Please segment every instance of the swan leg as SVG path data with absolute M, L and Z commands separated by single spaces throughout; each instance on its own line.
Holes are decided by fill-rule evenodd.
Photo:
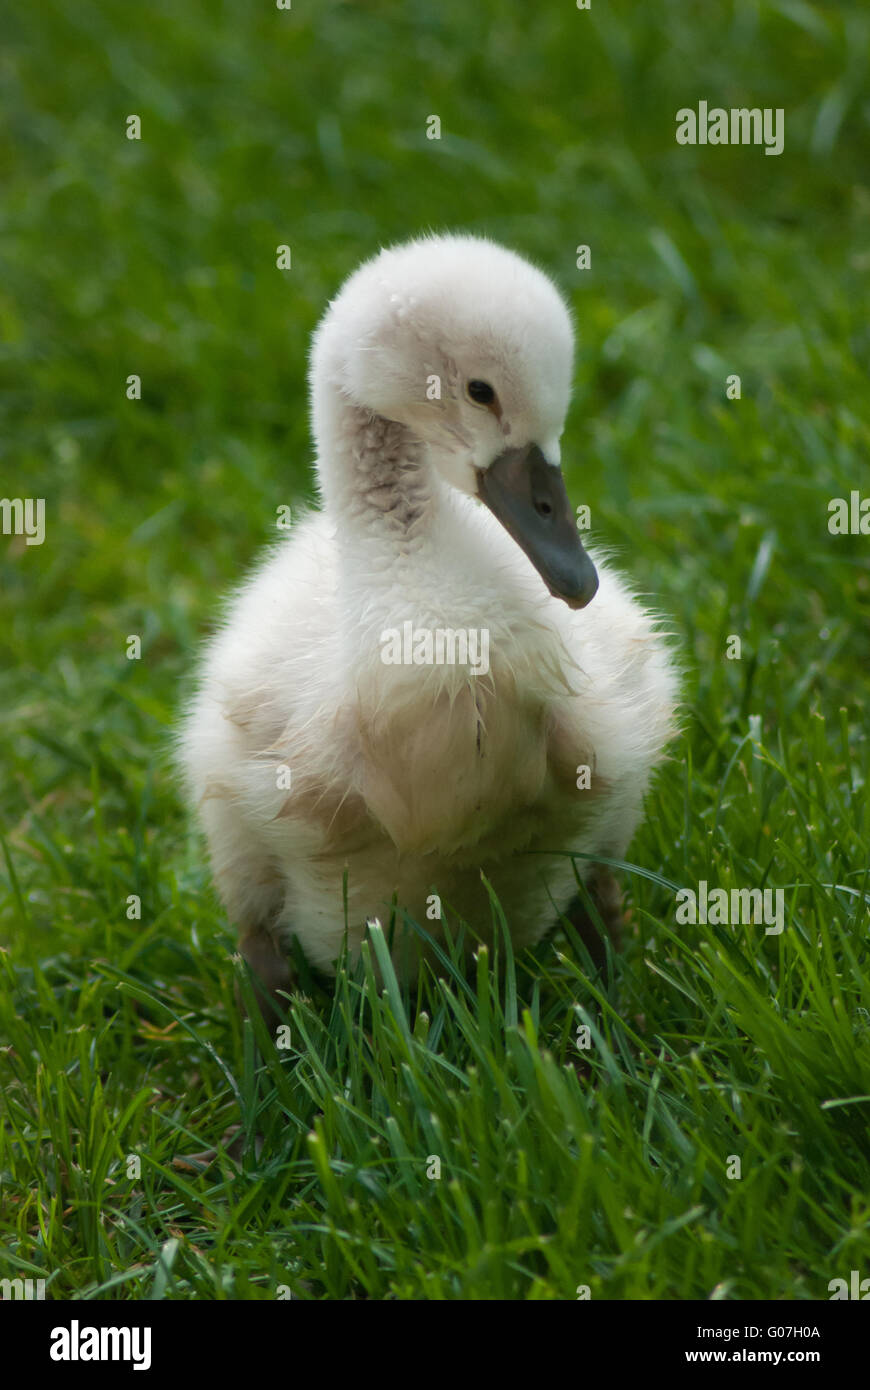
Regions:
M 609 937 L 613 950 L 618 952 L 622 947 L 623 902 L 621 889 L 610 870 L 600 865 L 594 865 L 585 886 Z M 569 906 L 564 915 L 578 933 L 598 970 L 603 971 L 606 965 L 606 947 L 597 923 L 586 907 L 584 900 L 578 895 Z
M 281 952 L 271 932 L 265 926 L 257 926 L 246 933 L 240 941 L 239 948 L 255 979 L 255 996 L 263 1018 L 270 1030 L 281 1022 L 286 1011 L 287 1001 L 278 991 L 290 992 L 296 985 L 295 974 L 288 960 Z M 237 997 L 242 1013 L 246 1013 L 244 1001 L 237 987 Z
M 211 796 L 201 802 L 201 817 L 208 839 L 214 879 L 229 920 L 238 930 L 240 952 L 254 976 L 255 994 L 260 1011 L 270 1031 L 283 1019 L 287 1001 L 278 995 L 279 990 L 290 992 L 296 985 L 295 975 L 277 940 L 273 929 L 285 905 L 285 888 L 280 871 L 271 858 L 264 854 L 258 837 L 242 820 L 232 800 Z M 241 991 L 236 985 L 236 999 L 243 1016 L 247 1013 Z

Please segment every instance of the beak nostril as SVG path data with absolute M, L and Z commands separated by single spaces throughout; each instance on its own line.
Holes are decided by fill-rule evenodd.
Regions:
M 541 517 L 546 517 L 552 515 L 552 506 L 547 500 L 539 500 L 536 504 L 536 509 Z

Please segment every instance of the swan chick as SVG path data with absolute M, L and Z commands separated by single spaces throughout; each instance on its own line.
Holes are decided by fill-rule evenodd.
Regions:
M 180 730 L 179 753 L 189 798 L 206 832 L 215 882 L 253 972 L 273 994 L 293 982 L 286 955 L 294 938 L 313 967 L 332 974 L 346 933 L 351 954 L 358 952 L 369 919 L 394 920 L 393 959 L 412 979 L 425 952 L 416 933 L 400 929 L 407 914 L 437 940 L 466 922 L 469 948 L 493 935 L 492 891 L 500 902 L 516 949 L 535 943 L 566 913 L 590 943 L 597 939 L 577 898 L 576 868 L 615 935 L 621 915 L 619 891 L 597 858 L 623 858 L 638 823 L 650 779 L 673 733 L 679 682 L 670 643 L 604 555 L 584 548 L 560 467 L 561 438 L 571 395 L 574 337 L 569 311 L 551 279 L 513 252 L 481 237 L 428 236 L 382 251 L 351 274 L 316 328 L 310 360 L 310 405 L 320 503 L 274 547 L 236 593 L 203 656 L 196 691 Z

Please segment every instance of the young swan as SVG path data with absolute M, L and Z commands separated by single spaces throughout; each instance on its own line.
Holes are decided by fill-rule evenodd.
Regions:
M 333 974 L 346 926 L 352 951 L 358 949 L 369 917 L 388 921 L 394 904 L 436 936 L 460 918 L 485 939 L 493 928 L 485 877 L 500 899 L 516 949 L 536 942 L 567 912 L 592 942 L 570 859 L 552 850 L 621 858 L 637 825 L 650 775 L 673 729 L 677 682 L 669 650 L 653 622 L 612 570 L 583 551 L 559 466 L 561 434 L 570 396 L 573 342 L 569 313 L 549 278 L 516 255 L 484 238 L 449 236 L 420 239 L 382 252 L 356 270 L 330 305 L 315 335 L 309 373 L 321 510 L 300 520 L 241 589 L 208 650 L 179 741 L 188 789 L 207 833 L 215 879 L 251 967 L 272 993 L 292 983 L 285 952 L 294 936 L 312 965 Z M 578 859 L 578 868 L 614 932 L 620 915 L 619 893 L 609 876 Z M 414 976 L 417 935 L 398 929 L 393 940 L 396 963 Z

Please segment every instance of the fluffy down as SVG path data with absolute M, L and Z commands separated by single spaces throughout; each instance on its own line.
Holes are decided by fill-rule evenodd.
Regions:
M 529 557 L 477 498 L 479 476 L 503 450 L 536 444 L 555 468 L 572 376 L 573 331 L 567 308 L 546 276 L 507 250 L 478 238 L 441 236 L 386 250 L 356 271 L 330 306 L 313 340 L 310 380 L 321 509 L 298 522 L 236 594 L 204 655 L 196 693 L 180 733 L 180 754 L 190 798 L 206 831 L 217 888 L 243 941 L 266 937 L 284 950 L 295 935 L 311 964 L 332 973 L 345 930 L 355 950 L 371 917 L 387 920 L 395 903 L 434 934 L 460 917 L 485 940 L 492 926 L 484 875 L 500 898 L 516 947 L 536 942 L 576 895 L 573 863 L 553 850 L 622 857 L 635 830 L 650 777 L 673 730 L 677 683 L 671 652 L 657 625 L 601 555 L 593 555 L 601 586 L 588 606 L 575 610 L 550 593 Z M 488 634 L 488 670 L 475 674 L 467 664 L 386 664 L 384 634 L 410 623 L 414 633 L 449 629 Z M 493 383 L 497 409 L 470 400 L 467 382 Z M 409 937 L 395 947 L 397 962 L 413 974 L 417 958 Z M 426 912 L 437 895 L 441 921 Z

